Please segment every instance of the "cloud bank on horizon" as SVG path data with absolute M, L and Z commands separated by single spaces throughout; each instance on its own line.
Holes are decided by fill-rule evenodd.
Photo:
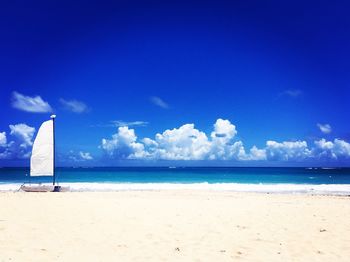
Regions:
M 103 138 L 99 147 L 103 150 L 104 156 L 110 159 L 121 160 L 125 159 L 132 160 L 166 160 L 177 161 L 204 160 L 209 161 L 213 160 L 232 161 L 275 161 L 294 162 L 318 160 L 329 160 L 333 161 L 350 159 L 350 143 L 341 139 L 336 139 L 329 141 L 324 138 L 313 141 L 311 146 L 305 141 L 300 140 L 296 141 L 285 141 L 279 142 L 272 140 L 267 140 L 264 148 L 258 148 L 254 146 L 247 151 L 242 141 L 236 139 L 237 131 L 236 126 L 229 121 L 218 118 L 213 126 L 213 131 L 208 135 L 202 131 L 196 129 L 194 124 L 185 124 L 177 128 L 165 130 L 163 133 L 157 133 L 153 139 L 146 137 L 140 140 L 136 135 L 135 130 L 125 126 L 119 126 L 116 133 L 109 139 Z M 35 128 L 22 123 L 14 125 L 9 125 L 10 131 L 10 139 L 8 139 L 6 132 L 0 132 L 0 159 L 9 159 L 13 158 L 22 159 L 30 158 L 31 148 L 33 143 Z M 89 152 L 80 151 L 77 153 L 71 150 L 68 154 L 59 154 L 64 163 L 66 158 L 75 162 L 89 161 L 95 159 Z
M 260 149 L 254 146 L 247 151 L 244 146 L 243 142 L 235 139 L 237 133 L 236 126 L 228 120 L 217 119 L 210 136 L 195 128 L 195 124 L 186 124 L 171 130 L 166 130 L 162 133 L 157 133 L 154 139 L 149 138 L 145 138 L 138 140 L 134 129 L 131 129 L 127 126 L 119 127 L 116 133 L 112 135 L 111 139 L 102 139 L 101 147 L 107 156 L 111 158 L 137 159 L 148 160 L 146 159 L 161 160 L 224 160 L 247 161 L 291 161 L 326 160 L 350 159 L 350 143 L 340 139 L 336 139 L 329 141 L 323 138 L 322 139 L 313 141 L 313 145 L 309 146 L 306 141 L 287 141 L 279 142 L 271 140 L 266 141 L 266 146 Z

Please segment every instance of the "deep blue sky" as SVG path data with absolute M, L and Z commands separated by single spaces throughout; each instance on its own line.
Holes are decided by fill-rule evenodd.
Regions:
M 156 1 L 101 1 L 3 1 L 0 13 L 0 110 L 0 132 L 6 132 L 7 142 L 11 141 L 9 125 L 24 123 L 38 130 L 41 122 L 47 119 L 50 113 L 31 113 L 16 109 L 11 105 L 14 91 L 32 97 L 38 95 L 51 106 L 57 115 L 57 132 L 58 150 L 63 159 L 72 152 L 90 152 L 94 165 L 120 163 L 120 159 L 106 159 L 100 146 L 103 138 L 110 139 L 117 131 L 116 127 L 108 126 L 113 119 L 127 122 L 140 121 L 149 122 L 144 126 L 133 126 L 139 139 L 146 137 L 154 138 L 155 134 L 190 123 L 210 137 L 215 122 L 218 118 L 227 119 L 236 126 L 238 132 L 234 139 L 243 142 L 247 152 L 253 145 L 264 149 L 267 140 L 282 141 L 306 141 L 311 149 L 315 141 L 323 138 L 333 142 L 337 138 L 350 143 L 350 125 L 348 116 L 350 97 L 350 1 Z M 88 111 L 77 114 L 63 108 L 58 99 L 77 100 L 87 105 Z M 332 132 L 325 134 L 318 128 L 317 123 L 331 125 Z M 151 97 L 157 97 L 166 103 L 167 109 L 152 103 Z M 5 165 L 15 163 L 15 157 L 0 160 Z M 350 160 L 344 155 L 341 163 L 349 164 Z M 316 165 L 322 160 L 312 159 Z

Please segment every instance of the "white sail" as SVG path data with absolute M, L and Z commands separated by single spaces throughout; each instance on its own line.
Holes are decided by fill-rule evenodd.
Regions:
M 30 176 L 54 176 L 54 140 L 53 119 L 50 120 L 46 121 L 41 125 L 33 145 L 31 158 L 30 169 Z

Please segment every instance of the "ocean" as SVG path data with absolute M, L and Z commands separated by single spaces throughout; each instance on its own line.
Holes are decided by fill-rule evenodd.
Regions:
M 197 190 L 234 191 L 241 192 L 290 193 L 331 194 L 350 195 L 350 168 L 290 168 L 280 167 L 269 168 L 265 167 L 261 168 L 255 167 L 251 168 L 245 167 L 97 167 L 93 168 L 56 168 L 57 182 L 62 185 L 69 185 L 72 191 L 111 191 L 134 190 L 161 190 L 174 189 Z M 40 183 L 50 183 L 53 179 L 49 177 L 30 177 L 26 175 L 30 172 L 28 168 L 0 168 L 0 191 L 17 191 L 23 182 Z

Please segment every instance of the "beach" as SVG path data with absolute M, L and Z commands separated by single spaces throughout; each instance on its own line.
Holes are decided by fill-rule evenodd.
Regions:
M 349 261 L 350 253 L 350 198 L 346 196 L 335 196 L 300 194 L 277 194 L 179 190 L 155 191 L 86 192 L 44 193 L 0 192 L 0 261 Z

